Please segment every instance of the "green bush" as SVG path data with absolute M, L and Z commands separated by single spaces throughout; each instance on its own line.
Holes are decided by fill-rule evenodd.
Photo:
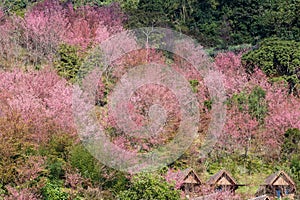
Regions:
M 292 176 L 293 177 L 295 181 L 298 186 L 299 189 L 300 185 L 300 155 L 298 154 L 294 154 L 291 159 L 290 170 L 291 170 Z
M 47 168 L 49 171 L 49 178 L 52 180 L 58 180 L 62 178 L 64 176 L 65 172 L 64 167 L 66 164 L 62 159 L 56 158 L 51 158 L 53 159 L 48 158 L 47 164 Z
M 47 181 L 45 185 L 42 189 L 42 194 L 45 200 L 67 200 L 68 198 L 68 194 L 65 192 L 64 192 L 62 188 L 63 188 L 61 183 L 57 182 L 55 182 Z
M 267 103 L 265 100 L 266 95 L 266 91 L 264 91 L 261 87 L 257 86 L 255 87 L 254 87 L 252 91 L 248 94 L 246 92 L 242 92 L 238 94 L 233 95 L 233 96 L 229 101 L 229 105 L 234 104 L 238 105 L 238 106 L 241 111 L 247 109 L 248 109 L 249 114 L 254 118 L 261 123 L 263 123 L 263 122 L 268 110 Z
M 26 8 L 27 8 L 33 4 L 39 1 L 40 0 L 2 0 L 1 4 L 0 2 L 0 7 L 4 8 L 7 12 L 14 13 L 20 16 L 24 16 L 25 12 L 26 12 Z
M 59 158 L 64 159 L 62 160 L 67 160 L 67 158 L 69 154 L 70 149 L 71 149 L 75 142 L 75 139 L 67 133 L 63 133 L 57 132 L 59 133 L 53 133 L 50 137 L 49 141 L 45 144 L 40 146 L 39 152 L 41 155 Z
M 246 65 L 249 70 L 253 70 L 257 66 L 261 68 L 268 76 L 291 76 L 299 72 L 300 60 L 300 42 L 281 40 L 277 38 L 269 38 L 259 43 L 259 48 L 244 54 L 242 59 Z
M 145 173 L 134 176 L 131 182 L 131 184 L 128 190 L 121 191 L 118 197 L 119 197 L 120 200 L 141 200 L 139 199 L 156 200 L 158 199 L 163 200 L 176 200 L 180 199 L 180 196 L 179 191 L 173 189 L 175 188 L 170 184 L 165 181 L 161 176 L 153 174 L 148 173 Z
M 294 90 L 297 84 L 299 84 L 300 74 L 300 42 L 293 41 L 281 40 L 277 38 L 269 38 L 259 43 L 259 48 L 255 50 L 249 52 L 243 55 L 242 59 L 243 63 L 250 72 L 256 67 L 261 68 L 270 78 L 277 77 L 281 77 L 285 79 L 289 84 L 291 90 Z
M 267 102 L 265 101 L 266 95 L 266 91 L 265 91 L 260 87 L 256 86 L 251 92 L 248 97 L 249 111 L 251 116 L 255 118 L 260 122 L 264 122 L 263 121 L 267 113 Z
M 99 181 L 103 180 L 101 168 L 101 164 L 92 156 L 84 146 L 80 145 L 75 145 L 72 149 L 70 153 L 70 163 L 72 167 L 77 168 L 83 177 L 88 178 L 95 182 L 99 182 Z
M 284 166 L 286 171 L 291 175 L 293 179 L 299 187 L 300 185 L 300 130 L 296 128 L 291 128 L 286 131 L 284 135 L 284 140 L 283 144 L 281 148 L 281 157 L 283 161 L 285 161 L 284 165 L 281 163 L 278 164 Z
M 51 137 L 47 143 L 40 145 L 39 150 L 39 154 L 43 156 L 47 157 L 46 164 L 47 164 L 47 168 L 49 171 L 49 178 L 52 180 L 56 180 L 60 179 L 64 176 L 65 172 L 65 168 L 67 165 L 67 163 L 70 151 L 74 143 L 74 138 L 67 134 L 61 133 L 52 133 Z
M 295 128 L 291 129 L 289 129 L 285 132 L 284 137 L 284 142 L 282 146 L 282 150 L 281 151 L 284 159 L 290 160 L 292 155 L 299 155 L 300 153 L 300 130 Z
M 65 44 L 61 44 L 59 47 L 58 52 L 58 60 L 54 63 L 56 70 L 57 70 L 59 75 L 65 78 L 71 82 L 75 82 L 77 79 L 78 73 L 80 69 L 82 62 L 82 60 L 79 55 L 78 50 L 76 47 L 69 45 Z

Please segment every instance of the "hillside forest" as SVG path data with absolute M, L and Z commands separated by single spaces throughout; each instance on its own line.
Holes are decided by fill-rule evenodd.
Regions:
M 170 174 L 192 168 L 198 175 L 203 183 L 220 170 L 227 170 L 242 186 L 233 193 L 222 191 L 205 199 L 225 200 L 253 198 L 266 177 L 277 171 L 283 171 L 291 177 L 297 188 L 295 199 L 300 198 L 300 0 L 239 0 L 233 1 L 217 0 L 14 0 L 1 0 L 0 5 L 0 199 L 7 200 L 69 200 L 117 199 L 124 200 L 157 199 L 161 200 L 184 199 L 189 198 L 175 180 L 170 180 Z M 180 109 L 180 102 L 172 89 L 156 84 L 145 84 L 132 93 L 130 99 L 125 91 L 119 100 L 128 110 L 126 117 L 140 127 L 159 117 L 149 115 L 153 114 L 151 105 L 159 102 L 158 112 L 164 109 L 165 123 L 161 132 L 154 137 L 144 138 L 134 134 L 135 128 L 117 126 L 120 113 L 112 111 L 111 100 L 124 76 L 138 66 L 154 63 L 171 68 L 187 80 L 188 86 L 198 102 L 196 109 L 200 116 L 197 136 L 185 152 L 178 158 L 155 171 L 147 172 L 122 171 L 106 165 L 89 151 L 79 134 L 74 114 L 74 88 L 80 83 L 83 65 L 100 66 L 105 64 L 95 56 L 91 58 L 91 52 L 108 39 L 121 32 L 142 27 L 159 27 L 172 30 L 190 37 L 199 43 L 206 56 L 193 58 L 196 63 L 210 60 L 216 71 L 222 75 L 226 99 L 223 103 L 226 108 L 226 117 L 222 131 L 218 132 L 216 144 L 202 157 L 203 144 L 208 136 L 215 103 L 202 75 L 186 60 L 175 54 L 159 49 L 147 48 L 131 51 L 110 63 L 106 72 L 97 77 L 96 90 L 93 105 L 98 124 L 102 126 L 106 135 L 114 145 L 133 154 L 149 153 L 171 142 L 178 132 L 183 115 Z M 208 195 L 216 192 L 205 184 L 196 196 Z M 130 38 L 122 38 L 124 44 L 133 44 Z M 156 78 L 154 73 L 149 73 L 148 78 Z

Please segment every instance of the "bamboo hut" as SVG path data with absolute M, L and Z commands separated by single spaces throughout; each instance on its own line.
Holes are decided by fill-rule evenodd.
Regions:
M 294 181 L 283 171 L 279 171 L 277 172 L 272 174 L 266 178 L 264 183 L 262 184 L 256 193 L 257 196 L 264 194 L 265 194 L 273 198 L 285 198 L 294 199 L 294 198 L 296 191 L 296 187 Z
M 191 196 L 195 196 L 196 194 L 200 192 L 200 187 L 202 183 L 202 182 L 199 177 L 193 169 L 189 168 L 186 169 L 182 171 L 176 172 L 175 171 L 172 175 L 171 179 L 175 181 L 176 182 L 178 187 L 187 195 Z
M 211 177 L 207 182 L 207 184 L 214 188 L 215 191 L 230 191 L 234 193 L 236 189 L 240 186 L 244 186 L 238 183 L 232 176 L 230 173 L 225 170 L 220 170 L 220 171 Z

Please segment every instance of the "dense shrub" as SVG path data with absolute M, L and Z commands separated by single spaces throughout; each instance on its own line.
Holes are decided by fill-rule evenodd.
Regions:
M 290 160 L 293 155 L 299 155 L 300 153 L 300 130 L 295 128 L 293 129 L 289 129 L 285 132 L 284 137 L 284 142 L 282 148 L 283 159 L 285 159 Z
M 280 39 L 273 38 L 271 39 L 267 39 L 263 41 L 259 44 L 258 49 L 251 51 L 243 55 L 243 61 L 246 67 L 249 71 L 253 71 L 255 67 L 260 67 L 270 78 L 277 77 L 283 77 L 290 85 L 290 90 L 292 91 L 296 88 L 296 84 L 299 84 L 300 76 L 300 42 L 280 40 Z
M 78 145 L 73 147 L 70 153 L 70 164 L 75 168 L 77 168 L 83 177 L 91 179 L 93 181 L 98 181 L 103 180 L 102 173 L 101 168 L 102 170 L 102 167 L 100 163 L 91 155 L 85 147 L 81 145 Z
M 263 122 L 268 110 L 268 106 L 266 100 L 265 101 L 266 95 L 266 91 L 264 91 L 261 87 L 257 86 L 253 88 L 253 89 L 249 94 L 242 92 L 238 94 L 233 95 L 232 99 L 230 100 L 231 104 L 238 104 L 240 110 L 247 110 L 250 115 L 258 121 L 262 123 Z
M 42 189 L 42 194 L 45 200 L 67 200 L 68 198 L 68 194 L 65 192 L 63 190 L 62 184 L 58 182 L 53 182 L 47 181 L 45 185 Z
M 173 189 L 175 187 L 165 181 L 161 176 L 153 174 L 148 173 L 150 174 L 145 173 L 147 174 L 141 174 L 137 175 L 132 178 L 131 184 L 128 190 L 122 191 L 120 192 L 119 197 L 120 200 L 138 200 L 143 199 L 154 200 L 158 199 L 165 200 L 176 200 L 180 199 L 180 195 L 179 191 Z
M 82 60 L 78 54 L 78 49 L 75 47 L 70 45 L 64 44 L 63 44 L 59 46 L 58 53 L 58 59 L 55 63 L 55 67 L 58 72 L 59 75 L 65 78 L 71 82 L 75 82 L 79 72 L 82 61 Z

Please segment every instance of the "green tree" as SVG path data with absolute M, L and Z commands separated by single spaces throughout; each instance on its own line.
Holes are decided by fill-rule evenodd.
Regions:
M 253 71 L 254 68 L 257 67 L 261 68 L 268 76 L 272 78 L 277 77 L 281 77 L 285 79 L 289 83 L 291 92 L 294 92 L 296 88 L 299 83 L 300 75 L 300 42 L 283 40 L 276 38 L 270 38 L 265 40 L 260 43 L 258 49 L 249 52 L 243 55 L 242 60 L 244 64 L 249 71 Z
M 267 4 L 268 8 L 263 12 L 263 15 L 259 16 L 257 23 L 257 31 L 259 35 L 263 38 L 271 37 L 272 36 L 276 36 L 282 38 L 282 39 L 295 40 L 299 41 L 300 35 L 300 23 L 299 18 L 300 0 L 288 0 L 284 1 L 280 0 L 273 0 L 272 3 Z
M 282 146 L 281 153 L 282 157 L 286 163 L 287 170 L 289 170 L 293 179 L 299 187 L 300 185 L 300 130 L 296 128 L 291 128 L 286 131 L 284 135 L 284 141 Z
M 285 132 L 284 137 L 284 142 L 282 148 L 282 153 L 284 158 L 290 160 L 292 155 L 299 155 L 300 153 L 300 130 L 295 128 L 292 129 L 289 129 Z
M 55 63 L 55 67 L 58 72 L 59 75 L 65 78 L 71 82 L 75 82 L 77 79 L 78 73 L 80 69 L 82 61 L 82 60 L 79 55 L 78 50 L 76 47 L 69 45 L 65 44 L 61 44 L 58 50 L 58 59 Z
M 263 122 L 268 110 L 268 108 L 267 103 L 265 99 L 266 95 L 266 91 L 265 91 L 260 87 L 256 86 L 251 92 L 248 99 L 249 109 L 250 115 L 255 118 L 260 122 L 262 123 Z
M 252 89 L 252 90 L 248 95 L 246 92 L 242 92 L 238 94 L 233 95 L 232 99 L 230 99 L 229 103 L 231 104 L 235 104 L 239 106 L 240 111 L 247 110 L 251 117 L 256 119 L 258 122 L 263 123 L 266 115 L 268 111 L 268 108 L 267 103 L 265 99 L 266 95 L 266 91 L 261 88 L 262 87 L 257 86 Z

